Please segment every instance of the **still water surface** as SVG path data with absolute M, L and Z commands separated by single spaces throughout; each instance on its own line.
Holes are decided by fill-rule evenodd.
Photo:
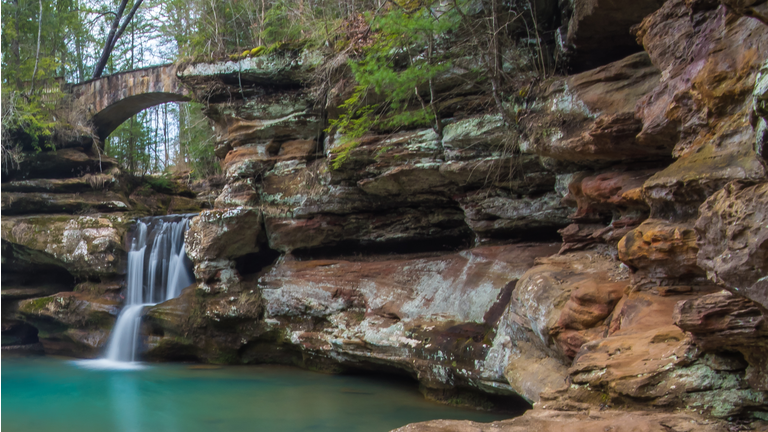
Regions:
M 180 364 L 155 364 L 139 370 L 94 370 L 85 368 L 72 361 L 52 358 L 2 358 L 2 432 L 68 432 L 114 431 L 119 432 L 154 431 L 181 432 L 212 431 L 314 431 L 384 432 L 414 422 L 443 418 L 488 422 L 502 419 L 508 416 L 452 408 L 426 401 L 417 390 L 415 383 L 362 376 L 336 376 L 313 373 L 293 368 L 270 366 L 248 366 L 196 369 Z

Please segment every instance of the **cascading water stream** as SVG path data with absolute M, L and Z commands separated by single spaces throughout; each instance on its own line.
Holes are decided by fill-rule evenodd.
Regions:
M 189 224 L 189 216 L 143 218 L 138 221 L 128 254 L 126 307 L 119 314 L 107 345 L 105 358 L 88 364 L 95 367 L 126 366 L 136 362 L 136 355 L 139 348 L 141 317 L 143 308 L 177 297 L 182 289 L 194 283 L 191 263 L 185 254 L 184 234 Z

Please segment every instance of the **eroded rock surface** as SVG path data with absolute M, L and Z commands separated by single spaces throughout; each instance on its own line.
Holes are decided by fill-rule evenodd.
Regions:
M 768 229 L 768 182 L 752 186 L 734 181 L 712 196 L 700 207 L 700 216 L 695 225 L 699 240 L 698 265 L 706 271 L 709 278 L 738 294 L 746 297 L 768 308 Z
M 549 432 L 561 431 L 588 432 L 609 430 L 619 432 L 628 431 L 713 432 L 723 432 L 729 430 L 727 425 L 689 414 L 673 414 L 649 412 L 587 411 L 579 413 L 555 411 L 533 410 L 518 418 L 485 424 L 467 421 L 451 420 L 438 420 L 408 425 L 397 429 L 393 432 L 488 432 L 492 431 L 509 432 L 525 432 L 534 431 Z
M 19 345 L 40 339 L 46 351 L 90 356 L 102 345 L 119 302 L 123 234 L 129 221 L 124 211 L 158 212 L 209 206 L 191 222 L 186 249 L 195 266 L 196 282 L 177 298 L 148 308 L 144 329 L 148 359 L 236 363 L 282 363 L 331 372 L 353 369 L 400 371 L 417 378 L 428 398 L 485 404 L 477 395 L 518 395 L 537 407 L 518 419 L 488 425 L 440 421 L 408 426 L 401 430 L 727 430 L 748 426 L 759 431 L 768 410 L 766 213 L 766 67 L 768 28 L 759 19 L 762 3 L 746 1 L 643 1 L 620 8 L 610 3 L 576 0 L 560 3 L 562 17 L 569 20 L 565 41 L 578 74 L 537 80 L 506 101 L 516 123 L 507 126 L 473 71 L 458 64 L 438 80 L 437 93 L 457 96 L 440 107 L 447 115 L 443 130 L 375 128 L 352 146 L 341 135 L 323 132 L 325 119 L 338 117 L 342 85 L 320 104 L 305 80 L 322 59 L 316 51 L 188 67 L 179 77 L 210 103 L 206 111 L 217 133 L 216 153 L 224 170 L 222 177 L 194 187 L 201 194 L 147 197 L 142 190 L 120 191 L 119 177 L 109 172 L 98 192 L 84 176 L 95 170 L 95 155 L 83 148 L 31 157 L 16 174 L 4 177 L 2 239 L 4 266 L 11 262 L 15 272 L 3 274 L 3 334 Z M 108 288 L 23 278 L 35 265 L 113 286 Z M 97 206 L 103 201 L 125 203 L 127 210 Z M 242 71 L 243 89 L 232 86 L 235 71 Z M 641 43 L 631 47 L 618 33 Z M 97 208 L 100 214 L 72 215 Z

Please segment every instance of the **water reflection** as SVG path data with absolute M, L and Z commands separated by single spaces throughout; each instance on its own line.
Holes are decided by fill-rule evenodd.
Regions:
M 115 375 L 110 378 L 110 399 L 111 397 L 114 424 L 113 429 L 122 432 L 141 432 L 139 421 L 141 412 L 141 403 L 136 381 L 124 375 Z
M 125 373 L 110 376 L 109 396 L 111 404 L 113 430 L 121 432 L 139 432 L 153 430 L 159 430 L 167 432 L 181 432 L 178 417 L 183 415 L 173 394 L 167 394 L 173 391 L 173 387 L 164 388 L 164 383 L 138 374 Z
M 3 358 L 2 363 L 2 432 L 97 432 L 110 431 L 125 432 L 148 431 L 194 432 L 262 430 L 266 431 L 385 432 L 409 423 L 439 418 L 454 418 L 489 421 L 508 417 L 473 411 L 458 410 L 425 401 L 412 382 L 401 385 L 380 379 L 322 375 L 291 368 L 249 367 L 224 367 L 220 369 L 190 369 L 184 365 L 147 365 L 141 370 L 96 370 L 66 361 L 47 359 L 13 361 Z

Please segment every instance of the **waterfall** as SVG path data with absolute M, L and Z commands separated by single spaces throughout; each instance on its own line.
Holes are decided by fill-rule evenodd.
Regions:
M 188 227 L 190 215 L 174 216 L 143 218 L 138 221 L 131 240 L 128 255 L 126 304 L 118 317 L 107 344 L 106 354 L 102 360 L 92 361 L 88 365 L 94 367 L 123 367 L 135 364 L 140 342 L 140 333 L 141 317 L 143 308 L 177 297 L 182 289 L 194 283 L 191 263 L 185 254 L 184 234 Z

